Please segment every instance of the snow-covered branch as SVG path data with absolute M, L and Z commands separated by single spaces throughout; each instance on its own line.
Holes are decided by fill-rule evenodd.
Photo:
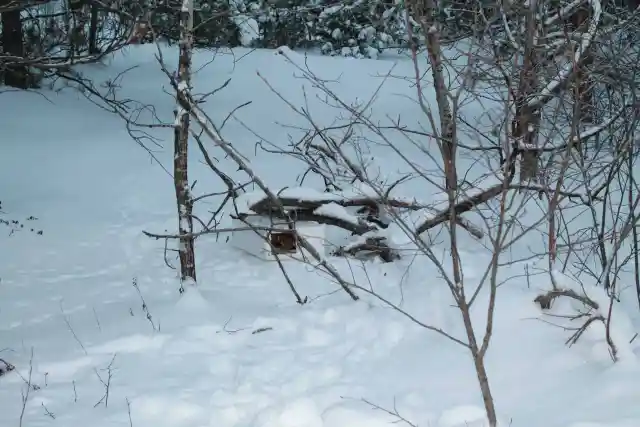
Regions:
M 583 58 L 590 46 L 596 34 L 602 13 L 602 8 L 600 0 L 588 0 L 592 10 L 592 14 L 587 28 L 582 35 L 578 46 L 569 61 L 563 66 L 555 77 L 548 81 L 536 95 L 528 99 L 527 103 L 530 108 L 538 108 L 556 93 L 560 87 L 567 84 L 568 81 L 581 65 Z M 580 0 L 574 2 L 580 4 Z

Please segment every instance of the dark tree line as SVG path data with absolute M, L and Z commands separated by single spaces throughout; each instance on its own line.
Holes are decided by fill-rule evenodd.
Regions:
M 5 85 L 25 89 L 38 86 L 43 77 L 72 69 L 73 65 L 97 61 L 103 55 L 114 51 L 125 45 L 133 23 L 132 16 L 123 10 L 118 10 L 118 4 L 109 5 L 98 0 L 70 0 L 62 2 L 46 0 L 0 0 L 1 31 L 0 70 L 0 77 Z
M 284 45 L 294 49 L 319 48 L 324 54 L 374 58 L 387 49 L 407 49 L 413 44 L 422 45 L 425 39 L 421 26 L 405 8 L 405 3 L 388 0 L 326 0 L 318 2 L 307 0 L 244 0 L 240 1 L 218 0 L 200 0 L 194 2 L 194 46 L 200 48 L 247 46 L 272 48 Z M 61 0 L 0 0 L 1 30 L 0 47 L 0 80 L 7 86 L 26 88 L 37 86 L 44 76 L 70 69 L 74 64 L 90 62 L 131 42 L 158 39 L 173 44 L 179 40 L 180 1 L 162 0 L 152 4 L 145 0 Z M 508 36 L 505 32 L 505 18 L 515 30 L 524 20 L 524 2 L 520 0 L 505 3 L 485 0 L 445 0 L 437 3 L 434 19 L 441 23 L 443 41 L 449 41 L 472 36 L 501 41 L 510 56 Z M 640 0 L 613 0 L 602 2 L 608 21 L 615 19 L 622 21 L 637 13 Z M 569 30 L 588 23 L 589 9 L 586 3 L 565 20 Z M 570 4 L 566 0 L 545 3 L 549 16 Z M 632 38 L 635 30 L 627 29 Z

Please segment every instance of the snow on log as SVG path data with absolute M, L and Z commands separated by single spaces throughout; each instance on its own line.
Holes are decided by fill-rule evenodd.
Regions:
M 335 252 L 340 255 L 354 255 L 361 250 L 378 255 L 385 261 L 391 261 L 398 258 L 397 254 L 389 247 L 385 236 L 377 234 L 389 224 L 379 218 L 381 204 L 388 204 L 392 206 L 416 210 L 426 207 L 411 201 L 395 200 L 383 201 L 355 194 L 325 193 L 316 190 L 297 187 L 284 189 L 278 193 L 278 203 L 274 203 L 272 199 L 261 193 L 246 193 L 236 199 L 237 213 L 237 218 L 242 219 L 251 215 L 255 215 L 286 220 L 290 219 L 296 222 L 310 222 L 337 227 L 349 231 L 352 235 L 359 236 L 367 235 L 366 239 L 347 249 L 342 248 Z M 353 213 L 347 208 L 361 208 Z M 284 207 L 283 211 L 280 206 Z

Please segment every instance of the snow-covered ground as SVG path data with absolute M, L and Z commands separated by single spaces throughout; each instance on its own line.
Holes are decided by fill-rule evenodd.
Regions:
M 178 296 L 176 273 L 165 265 L 162 242 L 144 237 L 142 230 L 160 232 L 176 230 L 175 203 L 171 178 L 129 136 L 121 120 L 71 91 L 44 92 L 1 92 L 0 195 L 5 215 L 19 220 L 34 214 L 44 235 L 21 232 L 8 237 L 0 228 L 0 357 L 16 365 L 17 372 L 0 377 L 0 426 L 21 426 L 288 427 L 381 427 L 402 420 L 424 427 L 481 427 L 486 421 L 471 357 L 464 348 L 420 327 L 372 298 L 353 303 L 337 286 L 304 265 L 292 261 L 285 264 L 297 288 L 311 302 L 299 307 L 277 265 L 240 255 L 222 237 L 197 240 L 198 291 Z M 549 286 L 548 275 L 531 281 L 515 278 L 500 287 L 493 339 L 486 359 L 489 377 L 501 424 L 520 427 L 640 427 L 640 338 L 628 345 L 639 325 L 631 306 L 616 306 L 614 331 L 622 359 L 614 366 L 603 347 L 603 332 L 595 327 L 570 349 L 564 343 L 570 333 L 544 322 L 532 298 Z M 291 66 L 273 52 L 241 50 L 217 58 L 194 78 L 197 91 L 207 92 L 232 77 L 230 84 L 203 105 L 219 123 L 235 106 L 251 100 L 223 130 L 223 134 L 250 159 L 259 174 L 275 187 L 293 186 L 300 168 L 286 156 L 256 152 L 257 134 L 273 144 L 286 144 L 289 125 L 301 123 L 267 86 L 257 72 L 296 105 L 304 105 L 303 80 L 296 77 Z M 428 261 L 407 256 L 393 264 L 370 263 L 365 274 L 361 265 L 334 259 L 338 268 L 363 285 L 369 285 L 420 320 L 462 337 L 464 330 L 445 284 Z M 400 58 L 374 61 L 310 56 L 308 65 L 349 101 L 369 99 L 393 66 L 392 77 L 380 90 L 375 106 L 375 117 L 398 116 L 415 125 L 421 118 L 410 82 L 395 77 L 412 75 L 412 64 Z M 155 105 L 160 115 L 170 120 L 174 100 L 162 91 L 170 86 L 154 60 L 152 47 L 141 46 L 120 55 L 107 65 L 86 68 L 98 83 L 136 64 L 119 82 L 123 96 Z M 478 280 L 491 256 L 463 235 L 466 281 Z M 196 194 L 224 189 L 219 181 L 194 154 L 191 179 L 197 179 Z M 170 170 L 172 155 L 171 130 L 158 130 L 165 148 L 153 147 L 156 155 Z M 309 95 L 313 115 L 329 123 L 336 112 Z M 481 304 L 472 316 L 482 326 L 485 315 Z M 199 53 L 195 64 L 205 65 L 212 54 Z M 370 155 L 385 162 L 383 147 Z M 404 165 L 385 165 L 397 174 Z M 530 240 L 520 246 L 532 248 L 540 242 Z M 477 115 L 492 107 L 475 105 Z M 230 165 L 227 172 L 241 177 Z

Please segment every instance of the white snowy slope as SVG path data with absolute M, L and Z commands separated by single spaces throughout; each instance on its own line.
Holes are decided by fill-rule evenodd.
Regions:
M 463 347 L 423 329 L 371 298 L 354 303 L 330 281 L 297 262 L 285 263 L 299 293 L 313 301 L 303 306 L 297 305 L 277 265 L 243 257 L 225 242 L 226 236 L 197 240 L 198 288 L 178 297 L 176 273 L 165 265 L 162 241 L 149 240 L 141 231 L 174 232 L 176 225 L 172 180 L 129 136 L 121 120 L 89 103 L 74 91 L 0 92 L 0 196 L 6 216 L 20 219 L 35 215 L 43 236 L 22 232 L 9 237 L 0 229 L 0 357 L 17 366 L 17 371 L 0 377 L 0 426 L 19 426 L 23 394 L 27 398 L 21 426 L 248 427 L 383 427 L 398 419 L 363 401 L 397 412 L 415 425 L 434 427 L 485 426 L 481 400 L 471 359 Z M 639 427 L 640 423 L 640 368 L 637 362 L 639 339 L 628 345 L 638 327 L 632 306 L 616 308 L 614 332 L 619 339 L 621 361 L 614 365 L 607 357 L 602 332 L 595 329 L 570 349 L 564 345 L 569 333 L 539 320 L 541 315 L 533 300 L 539 290 L 550 287 L 546 275 L 528 285 L 515 279 L 500 287 L 493 338 L 487 357 L 489 379 L 502 424 L 517 427 Z M 281 126 L 303 124 L 258 76 L 257 71 L 296 106 L 304 105 L 303 81 L 283 58 L 272 51 L 238 50 L 218 57 L 194 78 L 197 91 L 208 92 L 231 77 L 231 83 L 203 106 L 218 123 L 238 104 L 250 101 L 223 129 L 223 135 L 245 154 L 270 185 L 295 187 L 301 167 L 285 156 L 256 151 L 257 132 L 269 143 L 284 146 L 292 129 Z M 368 284 L 418 318 L 462 338 L 463 330 L 444 283 L 431 263 L 408 256 L 394 264 L 371 263 L 366 275 L 357 263 L 351 269 L 343 259 L 333 261 L 349 277 Z M 173 99 L 162 91 L 170 86 L 153 58 L 154 48 L 143 45 L 118 56 L 109 63 L 84 69 L 99 83 L 137 64 L 120 82 L 123 96 L 155 105 L 162 116 L 171 122 Z M 402 59 L 370 61 L 310 56 L 307 63 L 345 99 L 366 102 L 393 65 L 393 76 L 412 75 L 412 65 Z M 415 90 L 407 80 L 390 78 L 374 103 L 375 117 L 400 116 L 410 124 L 426 123 L 411 98 Z M 478 280 L 490 255 L 463 235 L 466 281 Z M 191 179 L 198 179 L 194 194 L 223 190 L 222 185 L 193 152 Z M 307 92 L 313 115 L 326 124 L 333 121 L 337 112 Z M 384 148 L 371 145 L 371 157 L 393 175 L 407 166 L 393 163 Z M 171 130 L 156 130 L 165 147 L 154 147 L 155 155 L 171 169 Z M 427 190 L 406 186 L 402 196 L 441 200 L 434 190 Z M 242 176 L 220 153 L 212 151 L 221 168 L 237 178 Z M 486 318 L 480 302 L 473 315 L 481 331 Z M 196 67 L 211 61 L 211 53 L 197 53 Z M 489 106 L 469 105 L 467 111 L 481 114 Z M 31 384 L 39 386 L 26 393 L 32 355 Z M 168 48 L 164 56 L 174 60 L 178 55 Z M 540 244 L 529 240 L 515 249 Z M 151 319 L 142 310 L 142 298 Z

